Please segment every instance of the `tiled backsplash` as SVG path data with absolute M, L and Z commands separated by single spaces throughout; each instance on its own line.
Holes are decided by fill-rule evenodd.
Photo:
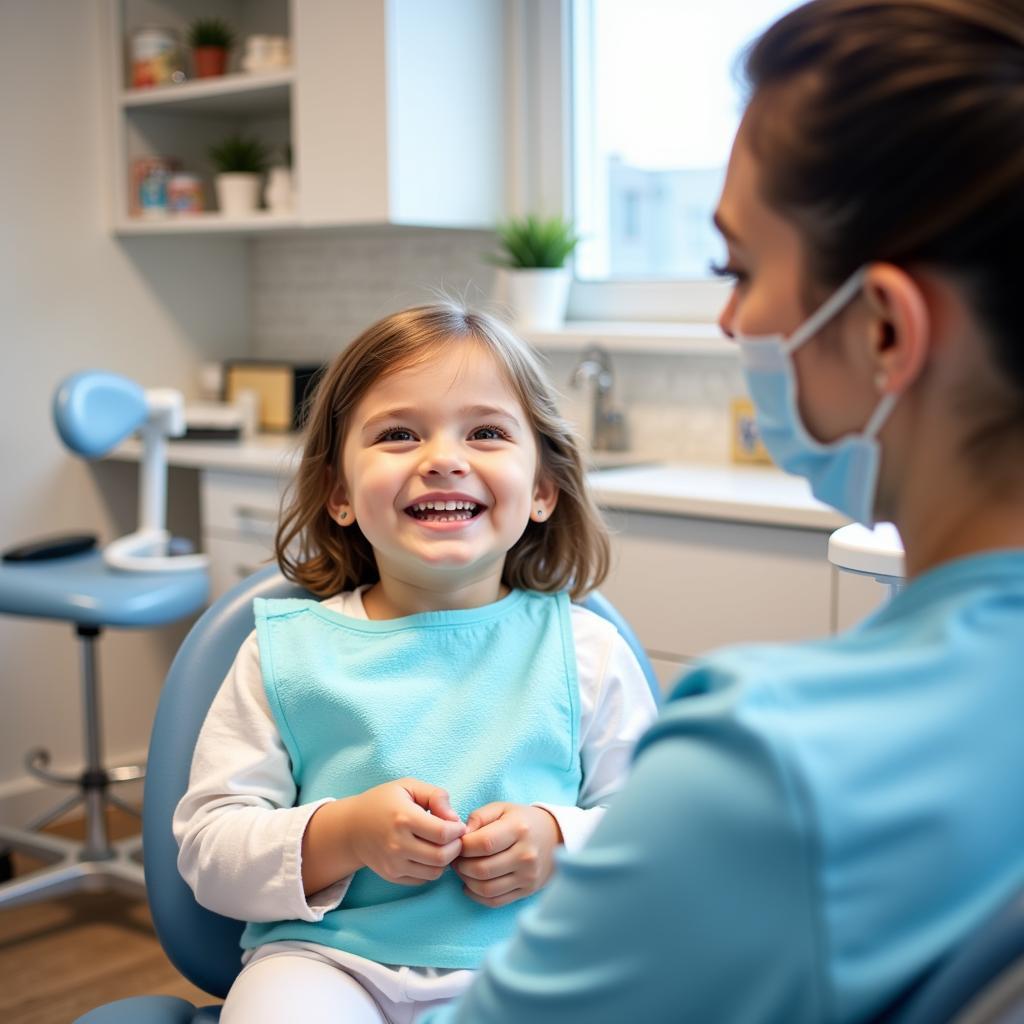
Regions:
M 327 361 L 372 321 L 397 309 L 447 296 L 482 308 L 493 308 L 494 268 L 484 261 L 484 254 L 494 251 L 493 233 L 376 227 L 285 238 L 262 238 L 250 242 L 250 320 L 253 331 L 252 355 L 261 358 L 284 358 L 297 361 Z M 631 448 L 653 458 L 719 462 L 728 461 L 730 446 L 729 400 L 744 392 L 738 363 L 725 346 L 722 356 L 613 353 L 614 402 L 626 412 Z M 544 353 L 552 379 L 564 398 L 563 411 L 588 434 L 590 397 L 568 386 L 577 355 L 568 353 Z

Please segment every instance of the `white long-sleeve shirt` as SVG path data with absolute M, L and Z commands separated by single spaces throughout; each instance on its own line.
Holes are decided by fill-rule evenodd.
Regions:
M 301 875 L 301 842 L 310 817 L 325 801 L 295 806 L 297 792 L 286 750 L 269 707 L 260 670 L 258 645 L 254 631 L 243 644 L 209 711 L 196 744 L 188 789 L 175 811 L 173 830 L 179 846 L 178 868 L 202 905 L 222 915 L 248 921 L 298 920 L 317 921 L 340 904 L 350 883 L 347 877 L 306 898 Z M 611 624 L 591 611 L 573 604 L 571 614 L 580 701 L 580 752 L 582 779 L 577 806 L 540 805 L 557 819 L 567 851 L 579 849 L 599 822 L 608 799 L 624 783 L 634 743 L 655 718 L 656 708 L 645 678 L 630 648 Z M 403 998 L 438 999 L 460 989 L 472 972 L 415 969 L 401 968 Z M 304 943 L 274 943 L 274 947 L 310 947 L 388 992 L 400 969 L 376 964 L 348 953 Z M 367 619 L 360 588 L 325 600 L 325 607 L 352 618 Z

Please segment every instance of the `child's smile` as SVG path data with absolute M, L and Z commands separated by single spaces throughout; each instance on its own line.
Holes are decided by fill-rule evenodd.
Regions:
M 423 524 L 445 528 L 457 528 L 470 522 L 485 511 L 486 505 L 460 493 L 431 493 L 421 497 L 418 501 L 408 507 L 406 513 Z

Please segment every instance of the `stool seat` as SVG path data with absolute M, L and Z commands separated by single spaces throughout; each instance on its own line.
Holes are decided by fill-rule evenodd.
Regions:
M 828 546 L 828 560 L 842 570 L 873 576 L 883 581 L 904 579 L 905 573 L 904 549 L 898 531 L 892 523 L 878 523 L 872 530 L 854 522 L 831 533 Z
M 176 572 L 131 572 L 118 570 L 107 565 L 101 552 L 95 550 L 78 555 L 41 561 L 0 563 L 0 612 L 24 616 L 60 620 L 82 626 L 146 627 L 167 624 L 199 610 L 208 600 L 209 580 L 206 569 Z

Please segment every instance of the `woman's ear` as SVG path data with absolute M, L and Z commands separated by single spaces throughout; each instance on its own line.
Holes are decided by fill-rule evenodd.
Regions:
M 342 482 L 336 482 L 331 489 L 327 502 L 327 509 L 332 519 L 343 527 L 351 525 L 355 522 L 354 512 L 348 499 L 347 490 Z
M 539 478 L 534 490 L 530 515 L 530 519 L 536 522 L 545 522 L 549 519 L 557 504 L 559 491 L 553 480 L 544 473 Z
M 869 352 L 875 384 L 879 393 L 902 393 L 910 387 L 921 373 L 929 352 L 932 326 L 928 303 L 921 285 L 902 268 L 886 263 L 875 263 L 868 269 L 864 289 L 872 321 Z

